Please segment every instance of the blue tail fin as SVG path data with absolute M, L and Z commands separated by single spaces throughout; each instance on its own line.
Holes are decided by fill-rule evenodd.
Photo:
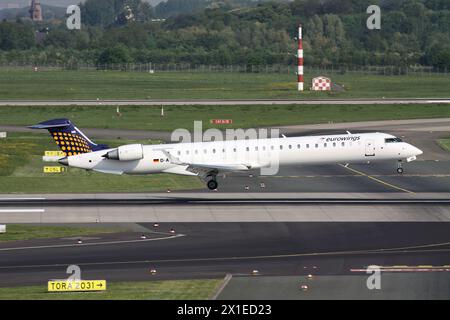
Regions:
M 49 131 L 56 143 L 65 154 L 67 156 L 77 155 L 79 154 L 108 149 L 108 145 L 99 145 L 94 143 L 75 126 L 73 124 L 69 119 L 56 119 L 47 121 L 29 127 L 33 129 L 46 129 Z

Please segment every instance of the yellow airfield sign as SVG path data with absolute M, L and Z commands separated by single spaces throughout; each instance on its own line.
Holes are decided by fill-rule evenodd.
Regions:
M 49 157 L 65 157 L 65 153 L 61 151 L 45 151 L 44 156 Z
M 66 168 L 65 167 L 57 166 L 46 166 L 43 168 L 43 172 L 46 173 L 62 173 L 66 172 Z
M 83 292 L 102 291 L 106 291 L 106 280 L 71 280 L 73 281 L 65 280 L 52 280 L 48 282 L 48 292 Z

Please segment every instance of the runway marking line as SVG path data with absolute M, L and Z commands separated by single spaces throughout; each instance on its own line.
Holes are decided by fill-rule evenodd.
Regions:
M 187 236 L 183 234 L 178 234 L 176 235 L 170 235 L 166 237 L 153 238 L 149 239 L 130 240 L 118 241 L 102 242 L 75 244 L 53 245 L 38 246 L 24 247 L 2 248 L 0 248 L 0 251 L 16 251 L 20 250 L 43 249 L 60 248 L 67 247 L 76 247 L 91 246 L 100 245 L 123 244 L 145 242 L 172 239 Z
M 449 266 L 447 265 L 440 266 L 426 265 L 411 266 L 405 265 L 395 265 L 393 266 L 378 266 L 380 270 L 380 271 L 385 272 L 449 272 L 450 270 Z M 366 273 L 367 271 L 368 265 L 367 267 L 361 268 L 352 268 L 351 267 L 350 272 L 362 272 Z
M 450 248 L 439 249 L 435 247 L 449 246 L 450 242 L 445 242 L 441 243 L 438 243 L 422 245 L 388 248 L 342 251 L 318 252 L 271 255 L 255 256 L 245 256 L 241 257 L 237 256 L 229 257 L 203 258 L 181 259 L 144 260 L 132 261 L 99 262 L 85 263 L 78 263 L 79 266 L 119 265 L 150 263 L 156 264 L 154 263 L 193 262 L 199 262 L 203 261 L 207 262 L 214 261 L 252 260 L 284 258 L 307 257 L 319 257 L 324 256 L 347 255 L 376 254 L 411 253 L 449 252 Z M 29 268 L 42 268 L 66 266 L 68 264 L 52 264 L 50 265 L 33 265 L 11 266 L 0 266 L 0 270 L 5 269 L 15 269 L 20 268 L 24 269 Z
M 219 296 L 231 280 L 233 276 L 231 275 L 233 274 L 226 274 L 226 275 L 223 281 L 220 286 L 214 294 L 211 299 L 212 300 L 217 300 Z
M 45 209 L 0 209 L 0 213 L 44 213 L 45 211 Z
M 349 176 L 350 175 L 337 174 L 335 175 L 308 175 L 286 176 L 266 176 L 263 178 L 268 179 L 266 178 L 272 179 L 277 178 L 275 179 L 296 178 L 348 178 Z M 446 178 L 450 177 L 450 174 L 403 174 L 402 177 L 421 178 Z M 389 174 L 381 175 L 383 174 L 379 174 L 375 175 L 371 175 L 371 177 L 398 177 L 398 174 Z M 240 176 L 229 176 L 233 178 L 238 177 L 242 177 Z M 359 175 L 355 177 L 360 177 Z
M 379 179 L 365 173 L 341 164 L 338 164 L 342 167 L 355 173 L 359 175 L 364 176 L 374 181 L 389 187 L 402 191 L 407 193 L 414 194 L 414 192 L 397 186 Z
M 9 201 L 26 200 L 44 200 L 47 198 L 0 198 L 0 201 Z

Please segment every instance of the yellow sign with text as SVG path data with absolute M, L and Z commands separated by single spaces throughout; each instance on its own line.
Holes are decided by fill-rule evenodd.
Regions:
M 48 292 L 81 292 L 102 291 L 106 291 L 106 280 L 78 280 L 74 281 L 64 280 L 56 280 L 52 281 L 48 281 Z
M 47 157 L 65 157 L 65 153 L 61 151 L 45 151 L 44 155 Z
M 46 166 L 43 168 L 43 172 L 46 173 L 62 173 L 66 171 L 66 169 L 65 167 L 57 166 Z

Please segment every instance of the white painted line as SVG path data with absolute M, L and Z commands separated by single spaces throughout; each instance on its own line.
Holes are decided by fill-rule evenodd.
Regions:
M 27 200 L 46 200 L 46 198 L 0 198 L 0 201 L 10 201 Z
M 450 100 L 428 100 L 427 103 L 450 103 Z
M 216 292 L 211 299 L 212 300 L 217 300 L 219 296 L 228 284 L 232 278 L 232 276 L 231 274 L 227 274 L 224 279 L 223 282 L 219 288 Z
M 114 241 L 98 242 L 78 244 L 53 245 L 36 246 L 24 247 L 2 248 L 0 248 L 0 251 L 16 251 L 20 250 L 43 249 L 59 248 L 70 247 L 76 247 L 95 246 L 116 245 L 120 244 L 139 243 L 145 242 L 165 240 L 177 238 L 187 236 L 183 234 L 178 234 L 176 235 L 172 235 L 164 237 L 145 239 L 134 240 Z
M 407 250 L 406 248 L 378 249 L 369 249 L 353 251 L 319 252 L 294 253 L 292 254 L 268 255 L 262 256 L 245 256 L 241 257 L 237 256 L 227 257 L 197 258 L 172 259 L 150 260 L 140 260 L 97 262 L 86 262 L 78 263 L 79 266 L 101 266 L 141 264 L 148 264 L 171 263 L 175 262 L 180 263 L 206 261 L 225 261 L 248 260 L 275 259 L 280 259 L 298 257 L 312 257 L 344 255 L 346 256 L 353 255 L 370 255 L 402 253 L 408 252 L 419 253 L 442 252 L 450 252 L 450 249 L 446 248 L 442 249 L 423 249 L 411 251 Z M 67 266 L 67 264 L 55 263 L 57 264 L 27 265 L 0 266 L 0 270 L 9 269 L 21 269 L 59 267 Z M 238 274 L 237 275 L 249 275 L 247 274 Z M 425 246 L 417 246 L 421 248 Z
M 0 209 L 0 213 L 44 213 L 45 211 L 45 209 Z

